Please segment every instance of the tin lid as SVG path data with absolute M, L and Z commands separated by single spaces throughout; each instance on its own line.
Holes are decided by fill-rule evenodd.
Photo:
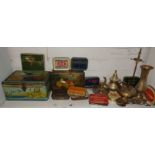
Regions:
M 45 70 L 45 66 L 44 55 L 40 54 L 33 54 L 23 53 L 22 55 L 21 53 L 21 57 L 22 67 L 23 71 L 43 71 Z
M 144 94 L 145 92 L 145 96 L 149 105 L 154 105 L 155 103 L 155 89 L 151 86 L 149 86 L 145 89 Z

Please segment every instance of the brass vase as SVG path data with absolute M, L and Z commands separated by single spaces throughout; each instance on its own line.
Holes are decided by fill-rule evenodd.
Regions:
M 149 65 L 142 65 L 141 68 L 141 76 L 140 80 L 136 86 L 136 88 L 139 93 L 142 93 L 145 89 L 147 84 L 147 80 L 150 70 L 154 69 L 155 68 Z

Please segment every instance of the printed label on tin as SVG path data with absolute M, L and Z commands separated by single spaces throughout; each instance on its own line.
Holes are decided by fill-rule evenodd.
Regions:
M 53 61 L 53 66 L 54 70 L 69 70 L 70 68 L 70 59 L 68 58 L 63 58 L 59 57 L 61 58 L 54 58 Z

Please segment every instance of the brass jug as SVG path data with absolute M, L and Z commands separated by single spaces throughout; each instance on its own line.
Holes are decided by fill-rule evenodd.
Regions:
M 118 77 L 117 70 L 115 70 L 115 71 L 111 78 L 110 77 L 110 81 L 108 85 L 110 90 L 114 91 L 119 89 L 119 81 L 120 81 Z
M 150 70 L 154 69 L 155 68 L 149 65 L 142 65 L 141 68 L 141 77 L 139 82 L 136 86 L 137 91 L 141 93 L 145 90 L 147 82 L 147 80 Z

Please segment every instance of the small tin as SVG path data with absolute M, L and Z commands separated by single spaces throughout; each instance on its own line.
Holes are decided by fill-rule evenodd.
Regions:
M 68 95 L 71 96 L 85 97 L 87 93 L 87 90 L 85 88 L 72 86 L 70 87 L 69 87 L 68 91 Z
M 70 70 L 71 66 L 71 62 L 69 58 L 67 57 L 57 57 L 53 58 L 53 70 L 58 71 L 66 71 Z
M 106 95 L 100 94 L 91 94 L 89 97 L 89 104 L 94 104 L 107 106 L 109 104 L 108 97 Z
M 88 66 L 88 59 L 83 57 L 73 57 L 71 60 L 71 69 L 75 71 L 82 71 L 87 70 Z
M 155 90 L 152 86 L 148 86 L 145 90 L 144 92 L 147 102 L 148 105 L 154 105 L 155 103 Z
M 75 96 L 71 96 L 71 100 L 75 100 L 73 101 L 80 100 L 87 100 L 88 98 L 88 96 L 83 97 Z
M 70 97 L 67 93 L 67 90 L 65 89 L 56 89 L 52 91 L 52 99 L 57 100 L 66 100 L 70 99 Z
M 44 61 L 45 63 L 44 56 L 45 55 L 39 54 L 35 54 L 24 53 L 20 55 L 22 56 L 21 57 L 22 67 L 23 71 L 43 71 L 45 70 L 45 66 Z
M 94 88 L 94 87 L 99 85 L 100 81 L 100 78 L 96 76 L 94 77 L 86 77 L 85 80 L 85 87 L 88 88 Z

